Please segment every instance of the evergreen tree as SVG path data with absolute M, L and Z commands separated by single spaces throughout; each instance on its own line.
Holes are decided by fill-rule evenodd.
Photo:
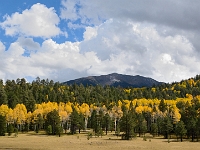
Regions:
M 35 122 L 36 128 L 36 132 L 37 132 L 43 128 L 44 120 L 41 114 L 38 114 L 37 116 L 37 120 Z
M 158 133 L 158 127 L 157 123 L 153 123 L 151 124 L 151 128 L 150 132 L 153 136 L 154 138 Z
M 192 142 L 194 142 L 194 140 L 196 132 L 196 127 L 197 119 L 192 117 L 192 119 L 191 117 L 186 126 L 187 128 L 188 133 L 188 137 L 191 136 L 192 138 Z
M 56 130 L 56 129 L 60 127 L 60 118 L 58 112 L 58 110 L 57 112 L 54 108 L 54 110 L 48 113 L 45 121 L 45 128 L 48 134 L 50 134 L 54 135 L 58 134 Z
M 14 132 L 14 129 L 13 124 L 9 124 L 7 127 L 7 132 L 9 136 Z
M 97 131 L 98 129 L 98 124 L 97 115 L 97 111 L 95 110 L 93 110 L 90 118 L 89 119 L 89 124 L 91 128 L 92 128 L 95 133 L 99 132 Z
M 161 99 L 159 106 L 160 111 L 165 112 L 167 109 L 166 105 L 164 101 L 164 99 Z
M 79 114 L 79 121 L 78 126 L 79 132 L 79 134 L 81 129 L 85 129 L 85 119 L 83 114 Z
M 137 114 L 137 124 L 136 129 L 139 134 L 139 138 L 141 135 L 141 133 L 143 133 L 147 131 L 147 127 L 145 119 L 142 113 L 138 113 L 140 114 Z
M 187 133 L 186 127 L 185 129 L 185 125 L 183 121 L 181 121 L 177 123 L 175 127 L 175 133 L 177 137 L 177 140 L 179 135 L 182 143 L 183 140 L 183 136 Z
M 111 119 L 108 113 L 107 112 L 103 118 L 103 122 L 102 127 L 105 128 L 106 134 L 107 136 L 107 133 L 111 125 Z
M 6 117 L 1 115 L 0 116 L 0 136 L 5 136 L 6 130 Z
M 123 116 L 120 121 L 120 130 L 124 132 L 124 139 L 129 140 L 135 135 L 134 130 L 136 126 L 136 115 L 135 110 L 131 102 L 130 106 L 130 110 L 125 111 Z
M 164 136 L 164 138 L 167 138 L 165 139 L 169 138 L 169 136 L 171 132 L 173 129 L 173 125 L 171 119 L 169 117 L 165 117 L 162 123 L 161 130 L 161 131 Z
M 8 103 L 6 91 L 4 89 L 3 82 L 4 81 L 0 80 L 0 105 L 5 104 L 7 104 Z
M 71 134 L 75 134 L 77 129 L 79 128 L 80 124 L 79 125 L 80 121 L 79 115 L 75 108 L 73 108 L 73 111 L 70 116 L 71 125 L 70 126 L 70 130 Z

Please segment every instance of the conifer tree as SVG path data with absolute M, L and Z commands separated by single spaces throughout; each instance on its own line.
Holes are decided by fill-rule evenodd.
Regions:
M 80 121 L 79 115 L 76 109 L 74 108 L 73 107 L 73 111 L 70 116 L 71 125 L 70 126 L 70 130 L 71 134 L 75 134 L 77 129 L 79 128 L 80 124 L 79 125 Z
M 177 137 L 177 140 L 179 135 L 182 143 L 183 140 L 183 136 L 187 133 L 186 127 L 185 129 L 185 125 L 183 121 L 181 121 L 177 123 L 175 127 L 175 133 Z
M 130 109 L 125 111 L 120 121 L 120 130 L 124 132 L 124 138 L 125 140 L 129 140 L 135 135 L 134 130 L 136 126 L 136 114 L 135 109 L 132 104 L 132 103 L 131 101 L 130 108 Z
M 6 117 L 1 115 L 0 116 L 0 136 L 5 136 L 6 130 Z
M 57 128 L 60 128 L 60 118 L 58 112 L 58 110 L 57 112 L 54 108 L 54 110 L 48 113 L 46 117 L 45 123 L 45 127 L 48 134 L 50 134 L 55 135 L 60 133 L 56 133 L 58 132 Z

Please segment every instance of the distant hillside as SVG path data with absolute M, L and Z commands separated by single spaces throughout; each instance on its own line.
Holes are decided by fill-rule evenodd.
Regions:
M 89 85 L 93 85 L 93 86 L 97 85 L 101 85 L 103 86 L 108 85 L 112 86 L 117 87 L 119 86 L 124 88 L 131 87 L 137 88 L 146 87 L 150 87 L 154 85 L 159 85 L 163 83 L 161 82 L 159 82 L 151 78 L 149 78 L 137 75 L 136 76 L 126 75 L 114 73 L 111 74 L 98 76 L 93 76 L 85 77 L 73 80 L 68 81 L 63 83 L 64 84 L 71 85 L 75 83 L 79 85 L 82 84 L 85 86 Z

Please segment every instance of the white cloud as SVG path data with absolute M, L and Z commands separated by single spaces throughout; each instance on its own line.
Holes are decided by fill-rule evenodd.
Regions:
M 162 59 L 161 59 L 164 64 L 174 64 L 170 55 L 165 53 L 165 54 L 162 55 Z
M 79 18 L 77 10 L 78 10 L 77 6 L 79 1 L 77 0 L 62 0 L 61 3 L 63 7 L 61 9 L 61 13 L 60 17 L 63 19 L 75 21 L 76 20 Z
M 97 36 L 97 28 L 93 27 L 86 27 L 86 31 L 85 31 L 83 36 L 84 38 L 84 40 L 90 40 L 92 38 Z
M 4 45 L 0 40 L 0 54 L 4 52 L 5 50 L 5 46 Z
M 29 38 L 19 37 L 17 41 L 18 42 L 19 42 L 22 47 L 29 50 L 38 50 L 40 48 L 40 44 L 36 42 L 33 42 L 35 41 L 31 38 Z
M 114 72 L 136 75 L 137 74 L 145 76 L 151 77 L 160 81 L 164 81 L 169 82 L 174 81 L 178 81 L 184 78 L 188 78 L 193 76 L 198 73 L 198 68 L 195 72 L 191 65 L 196 66 L 200 64 L 197 60 L 197 56 L 195 56 L 195 50 L 193 46 L 187 38 L 181 35 L 177 35 L 173 36 L 160 34 L 155 26 L 151 24 L 134 22 L 120 22 L 113 19 L 110 21 L 108 21 L 98 27 L 97 35 L 88 41 L 84 41 L 80 43 L 81 51 L 93 51 L 97 52 L 97 57 L 99 57 L 101 61 L 98 65 L 93 65 L 88 71 L 88 73 L 104 74 Z
M 59 24 L 59 18 L 55 12 L 54 8 L 47 8 L 45 5 L 38 3 L 36 4 L 35 4 L 29 9 L 24 10 L 21 14 L 17 12 L 13 14 L 10 16 L 5 16 L 5 21 L 1 23 L 0 22 L 1 27 L 5 30 L 5 34 L 8 35 L 12 36 L 19 35 L 26 36 L 39 37 L 48 38 L 56 36 L 60 34 L 61 34 L 61 32 L 57 25 Z
M 3 50 L 1 64 L 5 64 L 1 68 L 0 77 L 10 79 L 29 76 L 34 78 L 38 76 L 45 78 L 53 79 L 60 82 L 83 76 L 106 74 L 115 72 L 119 73 L 135 75 L 139 74 L 144 76 L 151 77 L 160 81 L 164 81 L 168 82 L 175 81 L 194 76 L 199 69 L 194 67 L 200 65 L 196 56 L 194 48 L 187 38 L 179 35 L 173 36 L 165 36 L 160 34 L 155 27 L 150 24 L 145 26 L 141 23 L 129 22 L 117 22 L 113 19 L 112 21 L 108 21 L 92 29 L 92 27 L 85 31 L 86 33 L 91 30 L 96 32 L 94 37 L 94 33 L 87 35 L 87 40 L 80 42 L 67 42 L 59 44 L 50 39 L 44 41 L 41 46 L 31 38 L 20 38 L 15 42 L 11 44 L 7 51 L 4 51 L 4 44 L 0 44 Z M 31 49 L 37 48 L 37 52 L 30 52 L 30 57 L 23 57 L 26 48 Z M 6 71 L 6 75 L 2 73 Z
M 194 76 L 200 72 L 198 56 L 197 49 L 191 39 L 195 40 L 196 34 L 190 31 L 193 28 L 198 28 L 194 25 L 183 22 L 189 25 L 188 29 L 184 30 L 184 25 L 178 29 L 178 24 L 176 20 L 181 20 L 177 17 L 181 15 L 182 9 L 178 11 L 174 18 L 170 15 L 169 11 L 175 12 L 175 9 L 163 11 L 163 7 L 166 2 L 161 3 L 157 2 L 155 6 L 147 2 L 137 1 L 139 5 L 135 5 L 136 1 L 131 2 L 127 0 L 124 1 L 116 0 L 107 1 L 103 0 L 86 1 L 72 0 L 62 0 L 62 5 L 60 17 L 65 20 L 66 25 L 70 29 L 84 28 L 83 41 L 75 42 L 68 41 L 61 43 L 50 38 L 60 34 L 70 37 L 67 32 L 62 32 L 58 27 L 60 21 L 58 16 L 53 8 L 48 8 L 44 5 L 40 4 L 35 4 L 29 9 L 25 10 L 21 13 L 15 13 L 10 16 L 5 16 L 5 21 L 1 23 L 1 27 L 6 30 L 6 34 L 12 36 L 16 35 L 20 37 L 14 42 L 10 44 L 10 47 L 5 50 L 5 46 L 0 41 L 0 69 L 0 78 L 7 79 L 14 79 L 28 76 L 34 78 L 36 77 L 53 79 L 57 81 L 64 81 L 84 76 L 106 74 L 115 72 L 124 74 L 137 75 L 137 74 L 153 78 L 157 80 L 166 82 L 177 81 Z M 39 44 L 34 37 L 41 37 L 45 39 Z M 29 57 L 23 56 L 26 51 L 30 53 Z M 177 2 L 168 1 L 176 6 Z M 187 15 L 192 16 L 193 13 L 186 13 Z M 160 12 L 158 15 L 154 12 Z

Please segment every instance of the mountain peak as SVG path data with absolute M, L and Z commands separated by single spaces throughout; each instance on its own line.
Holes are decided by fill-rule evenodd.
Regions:
M 63 83 L 64 84 L 70 85 L 75 84 L 75 83 L 79 85 L 82 84 L 85 86 L 90 85 L 94 86 L 97 85 L 105 86 L 106 85 L 117 87 L 119 86 L 124 88 L 131 87 L 137 88 L 146 87 L 151 87 L 154 85 L 158 85 L 163 83 L 161 82 L 159 82 L 151 78 L 145 77 L 138 75 L 134 76 L 130 75 L 127 75 L 115 73 L 113 73 L 106 75 L 94 76 L 90 76 L 77 79 L 68 81 Z

